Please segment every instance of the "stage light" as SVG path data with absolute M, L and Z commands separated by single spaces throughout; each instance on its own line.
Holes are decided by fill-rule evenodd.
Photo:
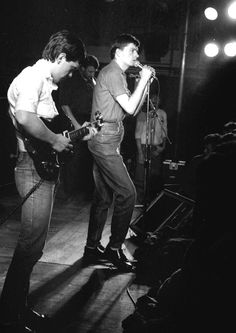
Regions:
M 218 16 L 218 13 L 216 9 L 212 7 L 207 7 L 209 8 L 206 8 L 204 12 L 205 16 L 208 20 L 216 20 Z
M 213 42 L 209 43 L 204 47 L 204 52 L 206 55 L 207 56 L 212 58 L 213 57 L 217 56 L 219 52 L 219 48 L 217 44 Z
M 228 8 L 228 14 L 231 19 L 236 19 L 236 2 L 234 2 L 230 4 Z
M 230 42 L 225 45 L 224 47 L 224 51 L 225 55 L 230 56 L 228 57 L 232 57 L 236 56 L 236 41 L 232 42 Z

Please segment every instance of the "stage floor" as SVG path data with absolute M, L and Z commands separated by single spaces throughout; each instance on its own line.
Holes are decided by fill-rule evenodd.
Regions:
M 52 319 L 52 327 L 49 332 L 67 332 L 122 333 L 122 321 L 134 311 L 134 302 L 149 290 L 150 286 L 135 283 L 135 273 L 116 274 L 117 272 L 102 265 L 83 267 L 81 261 L 86 239 L 89 213 L 91 202 L 84 199 L 82 192 L 72 197 L 67 197 L 60 186 L 57 193 L 47 240 L 43 256 L 34 268 L 32 275 L 29 303 L 37 311 L 48 314 Z M 8 267 L 13 253 L 19 232 L 20 220 L 20 208 L 0 227 L 0 293 L 2 288 Z M 7 215 L 21 201 L 13 185 L 13 189 L 1 195 L 1 218 Z M 128 257 L 132 257 L 136 246 L 129 240 L 133 237 L 131 229 L 128 233 L 124 249 Z M 111 209 L 103 236 L 103 246 L 107 244 L 110 233 L 110 221 Z M 140 209 L 134 209 L 133 220 L 140 215 Z

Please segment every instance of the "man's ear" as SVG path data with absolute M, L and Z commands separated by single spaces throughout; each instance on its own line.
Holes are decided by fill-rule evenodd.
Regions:
M 121 51 L 121 49 L 117 48 L 115 52 L 115 56 L 118 56 L 119 58 Z
M 64 53 L 60 53 L 56 60 L 59 65 L 63 60 L 66 61 L 66 54 Z

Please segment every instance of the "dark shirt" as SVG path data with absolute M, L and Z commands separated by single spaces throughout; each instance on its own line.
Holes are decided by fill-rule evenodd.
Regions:
M 60 105 L 68 105 L 77 121 L 81 124 L 85 121 L 89 121 L 91 113 L 92 108 L 93 82 L 84 78 L 83 78 L 79 71 L 76 71 L 71 78 L 69 78 L 64 81 L 62 81 L 59 87 L 59 101 Z

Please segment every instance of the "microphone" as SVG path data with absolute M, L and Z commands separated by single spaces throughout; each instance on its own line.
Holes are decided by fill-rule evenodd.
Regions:
M 139 61 L 135 61 L 134 66 L 135 67 L 140 67 L 138 68 L 143 69 L 144 65 L 142 65 Z M 156 76 L 155 75 L 155 71 L 153 68 L 152 77 L 153 78 L 156 80 L 158 80 Z

